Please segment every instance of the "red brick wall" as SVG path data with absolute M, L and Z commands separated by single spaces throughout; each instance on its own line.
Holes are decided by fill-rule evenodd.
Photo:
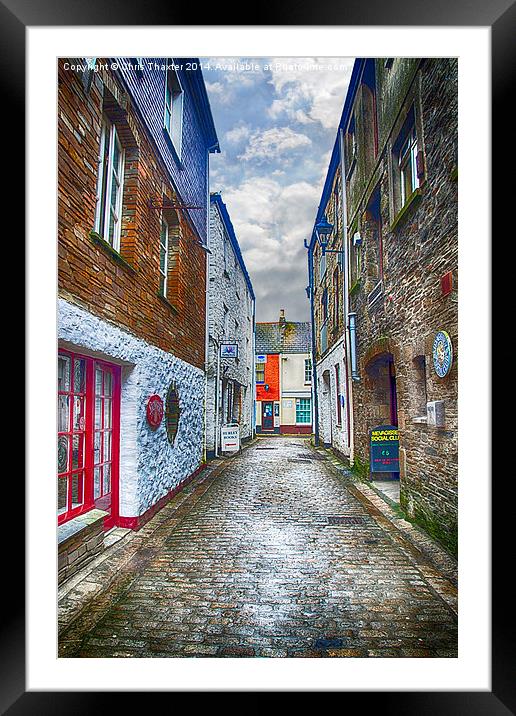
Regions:
M 165 196 L 172 203 L 183 203 L 175 192 L 161 159 L 151 143 L 145 127 L 130 104 L 123 88 L 108 70 L 96 75 L 88 95 L 84 90 L 78 74 L 65 68 L 60 60 L 58 80 L 58 286 L 60 296 L 76 303 L 97 316 L 114 323 L 152 344 L 198 367 L 203 367 L 205 346 L 205 253 L 195 242 L 199 239 L 183 214 L 179 211 L 179 240 L 174 268 L 169 272 L 169 287 L 166 300 L 159 296 L 159 247 L 160 211 L 149 207 L 150 199 L 161 205 Z M 105 110 L 116 125 L 126 152 L 120 254 L 116 255 L 105 243 L 91 237 L 95 216 L 97 172 L 102 114 Z M 111 90 L 102 92 L 102 83 Z
M 256 399 L 259 401 L 276 401 L 280 399 L 279 382 L 279 354 L 269 354 L 267 357 L 267 361 L 265 364 L 265 379 L 264 384 L 257 384 L 256 389 Z M 265 384 L 269 385 L 269 390 L 265 391 Z

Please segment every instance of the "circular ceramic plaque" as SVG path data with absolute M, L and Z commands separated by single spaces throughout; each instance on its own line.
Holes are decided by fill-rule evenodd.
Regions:
M 453 359 L 453 349 L 451 339 L 447 332 L 443 331 L 439 331 L 434 338 L 432 353 L 434 368 L 436 373 L 440 378 L 444 378 L 449 372 L 451 368 Z

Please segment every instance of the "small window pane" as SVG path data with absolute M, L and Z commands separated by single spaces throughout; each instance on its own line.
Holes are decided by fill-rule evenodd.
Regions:
M 104 375 L 104 394 L 107 396 L 111 396 L 112 392 L 112 375 L 110 372 L 106 371 Z
M 72 457 L 72 470 L 78 469 L 79 467 L 83 467 L 83 434 L 77 434 L 73 436 Z
M 106 462 L 111 459 L 111 433 L 107 432 L 108 433 L 104 433 L 103 448 L 103 461 Z
M 102 433 L 96 431 L 94 439 L 94 464 L 97 464 L 101 462 L 101 439 Z
M 98 367 L 95 372 L 95 391 L 97 395 L 102 395 L 102 370 Z
M 69 438 L 66 436 L 60 436 L 58 439 L 58 472 L 61 473 L 68 471 L 69 451 Z
M 104 401 L 104 428 L 111 428 L 111 422 L 112 410 L 111 412 L 112 403 L 111 399 L 106 398 Z
M 103 494 L 107 494 L 107 493 L 111 492 L 111 480 L 110 465 L 105 465 L 103 468 Z
M 75 359 L 74 364 L 74 393 L 85 393 L 85 361 L 81 359 Z
M 58 482 L 57 486 L 58 490 L 58 514 L 65 512 L 67 507 L 67 490 L 68 482 L 66 478 L 58 478 Z
M 58 391 L 70 391 L 70 366 L 71 362 L 69 357 L 63 355 L 58 357 Z
M 81 505 L 83 501 L 82 497 L 83 491 L 82 487 L 83 479 L 82 473 L 72 475 L 71 481 L 72 480 L 71 486 L 72 488 L 72 508 L 75 508 Z
M 74 405 L 73 430 L 84 430 L 85 424 L 85 399 L 82 397 L 76 397 L 74 401 Z
M 101 469 L 100 467 L 96 467 L 95 469 L 94 467 L 94 497 L 95 499 L 99 497 L 100 497 L 100 487 L 101 473 Z
M 102 426 L 102 398 L 97 397 L 95 401 L 95 428 L 99 430 Z
M 69 431 L 70 427 L 69 418 L 69 396 L 63 395 L 58 396 L 58 431 L 61 432 Z

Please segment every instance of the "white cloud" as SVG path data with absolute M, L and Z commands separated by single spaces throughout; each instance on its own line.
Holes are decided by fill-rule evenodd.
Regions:
M 269 115 L 275 119 L 285 116 L 294 121 L 304 124 L 318 122 L 326 129 L 336 128 L 342 111 L 343 103 L 355 58 L 274 58 L 272 63 L 271 82 L 278 97 L 269 108 Z
M 232 188 L 223 192 L 223 198 L 228 208 L 245 261 L 254 283 L 259 285 L 263 280 L 270 284 L 271 275 L 278 271 L 288 274 L 287 283 L 292 282 L 306 285 L 306 261 L 304 257 L 304 239 L 310 236 L 319 200 L 319 190 L 306 182 L 297 182 L 284 187 L 268 176 L 247 181 L 237 188 Z M 285 279 L 276 283 L 273 293 L 277 296 L 285 288 Z
M 274 127 L 263 131 L 259 130 L 250 136 L 249 142 L 244 153 L 237 158 L 247 161 L 253 160 L 259 162 L 274 159 L 284 155 L 289 152 L 311 145 L 312 141 L 308 136 L 294 131 L 288 127 Z
M 237 144 L 243 140 L 247 139 L 251 133 L 251 129 L 246 124 L 241 124 L 234 127 L 230 130 L 225 133 L 225 140 L 229 143 L 233 144 Z

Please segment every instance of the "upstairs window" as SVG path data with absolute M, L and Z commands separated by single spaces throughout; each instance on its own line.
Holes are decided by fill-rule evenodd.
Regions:
M 349 178 L 355 166 L 357 157 L 357 149 L 356 126 L 355 116 L 353 115 L 348 126 L 345 139 L 346 165 L 346 173 L 348 178 Z
M 323 292 L 321 300 L 321 303 L 322 319 L 325 323 L 328 317 L 328 292 L 326 288 L 323 291 Z
M 166 78 L 164 126 L 167 134 L 179 159 L 181 158 L 182 131 L 183 109 L 183 90 L 177 72 L 171 67 L 167 69 Z
M 124 152 L 115 125 L 104 115 L 101 132 L 96 211 L 95 224 L 95 232 L 111 245 L 116 251 L 120 251 L 120 241 L 124 162 Z
M 263 363 L 256 363 L 256 383 L 259 384 L 263 384 L 265 380 L 265 364 Z
M 420 185 L 422 155 L 418 150 L 418 140 L 415 122 L 414 109 L 412 108 L 393 147 L 393 166 L 395 207 L 398 211 L 405 206 L 415 191 Z
M 339 269 L 340 268 L 336 267 L 333 274 L 333 312 L 334 314 L 333 319 L 335 327 L 338 327 L 340 320 L 340 274 Z
M 311 383 L 312 379 L 312 366 L 311 359 L 309 358 L 304 361 L 305 365 L 304 372 L 304 380 L 305 384 Z

